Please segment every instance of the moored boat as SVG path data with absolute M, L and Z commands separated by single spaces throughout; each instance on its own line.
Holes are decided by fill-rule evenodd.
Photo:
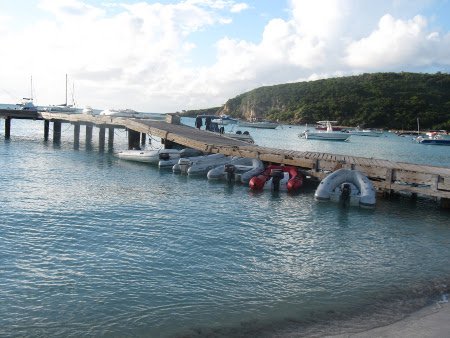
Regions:
M 341 202 L 346 204 L 370 208 L 374 207 L 376 203 L 376 191 L 371 181 L 363 174 L 359 171 L 342 168 L 325 177 L 320 183 L 314 195 L 316 200 L 321 201 L 328 201 Z
M 175 158 L 179 159 L 180 155 L 180 150 L 176 149 L 156 149 L 154 150 L 124 150 L 114 153 L 115 156 L 121 159 L 125 160 L 134 161 L 153 164 L 158 164 L 161 156 Z
M 296 167 L 292 166 L 287 166 L 269 165 L 260 175 L 254 176 L 250 179 L 249 184 L 250 189 L 255 190 L 261 190 L 266 189 L 276 191 L 284 191 L 293 192 L 298 191 L 303 184 L 303 175 L 299 173 Z
M 265 170 L 264 165 L 262 161 L 258 159 L 236 157 L 232 159 L 229 163 L 216 167 L 208 171 L 207 176 L 208 179 L 221 179 L 229 181 L 238 181 L 247 184 L 252 177 L 261 173 Z
M 171 154 L 160 154 L 158 164 L 159 168 L 173 168 L 174 165 L 178 163 L 178 162 L 181 158 L 186 159 L 201 157 L 205 156 L 204 152 L 200 150 L 190 148 L 187 148 L 180 150 L 179 157 L 171 156 L 169 155 Z
M 212 123 L 216 123 L 219 125 L 224 125 L 235 124 L 238 122 L 237 119 L 235 119 L 229 116 L 230 115 L 223 115 L 225 114 L 216 117 L 211 120 Z
M 217 153 L 218 154 L 213 154 L 197 156 L 190 157 L 184 158 L 180 158 L 177 162 L 177 163 L 173 165 L 172 169 L 174 173 L 188 174 L 188 169 L 194 164 L 201 161 L 205 162 L 218 160 L 227 157 L 223 154 Z M 219 165 L 221 164 L 216 164 Z
M 439 145 L 450 146 L 450 137 L 447 135 L 436 133 L 430 133 L 427 138 L 420 136 L 416 138 L 416 141 L 421 144 L 432 145 Z
M 245 127 L 263 129 L 276 129 L 279 125 L 280 124 L 276 122 L 266 121 L 265 120 L 259 121 L 244 121 L 240 120 L 238 123 L 238 126 L 241 127 Z
M 319 123 L 323 123 L 325 122 L 327 126 L 327 130 L 325 131 L 311 131 L 307 129 L 302 133 L 298 135 L 301 138 L 317 140 L 341 141 L 346 141 L 350 138 L 350 134 L 339 131 L 334 131 L 332 125 L 332 121 L 319 121 Z
M 225 156 L 221 158 L 212 158 L 208 156 L 208 157 L 204 159 L 200 159 L 200 160 L 193 163 L 190 166 L 187 170 L 187 174 L 190 176 L 199 175 L 207 175 L 208 171 L 218 166 L 224 165 L 225 164 L 229 164 L 233 159 L 233 157 Z

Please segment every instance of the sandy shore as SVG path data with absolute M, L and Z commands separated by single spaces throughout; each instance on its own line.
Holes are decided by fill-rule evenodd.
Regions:
M 328 336 L 328 338 L 344 338 L 348 337 L 357 338 L 389 337 L 402 338 L 406 337 L 411 338 L 422 338 L 426 337 L 441 338 L 450 337 L 450 303 L 437 303 L 433 305 L 420 310 L 399 321 L 387 326 L 375 328 L 364 332 L 343 334 L 334 336 Z

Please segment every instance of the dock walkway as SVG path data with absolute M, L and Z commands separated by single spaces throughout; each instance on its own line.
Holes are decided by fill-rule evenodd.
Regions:
M 100 128 L 123 127 L 136 132 L 151 135 L 187 147 L 198 149 L 206 152 L 260 159 L 265 162 L 297 166 L 308 175 L 319 180 L 323 179 L 327 174 L 340 168 L 348 168 L 359 170 L 369 177 L 378 191 L 390 193 L 397 192 L 425 195 L 431 197 L 445 199 L 447 202 L 450 198 L 450 168 L 389 161 L 388 160 L 314 152 L 277 149 L 253 145 L 215 133 L 197 129 L 189 126 L 148 119 L 140 119 L 103 116 L 93 116 L 82 114 L 46 113 L 42 112 L 35 119 L 81 125 L 94 125 Z

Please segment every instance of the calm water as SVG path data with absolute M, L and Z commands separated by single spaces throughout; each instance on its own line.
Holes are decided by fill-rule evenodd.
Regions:
M 318 203 L 313 200 L 314 186 L 296 195 L 250 192 L 248 188 L 177 175 L 146 165 L 118 160 L 109 152 L 99 152 L 96 142 L 87 147 L 82 141 L 78 151 L 73 148 L 71 126 L 64 125 L 61 145 L 43 142 L 43 121 L 12 121 L 12 140 L 4 141 L 4 122 L 0 119 L 0 267 L 0 336 L 106 336 L 183 337 L 219 336 L 228 337 L 251 336 L 317 336 L 361 329 L 396 320 L 410 311 L 436 300 L 450 281 L 450 212 L 437 209 L 436 203 L 423 200 L 378 200 L 376 209 L 341 208 L 334 204 Z M 285 127 L 281 130 L 250 131 L 258 144 L 298 150 L 316 150 L 421 163 L 450 166 L 450 147 L 423 146 L 405 138 L 388 135 L 381 138 L 352 137 L 350 142 L 342 144 L 298 139 L 297 134 L 302 127 Z M 125 148 L 126 132 L 116 129 L 115 149 Z

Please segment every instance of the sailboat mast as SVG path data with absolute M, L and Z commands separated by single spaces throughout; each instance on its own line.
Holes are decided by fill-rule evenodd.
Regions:
M 66 73 L 65 86 L 65 106 L 67 106 L 67 75 Z
M 30 86 L 30 99 L 33 100 L 33 84 L 32 75 L 30 81 L 31 81 Z

